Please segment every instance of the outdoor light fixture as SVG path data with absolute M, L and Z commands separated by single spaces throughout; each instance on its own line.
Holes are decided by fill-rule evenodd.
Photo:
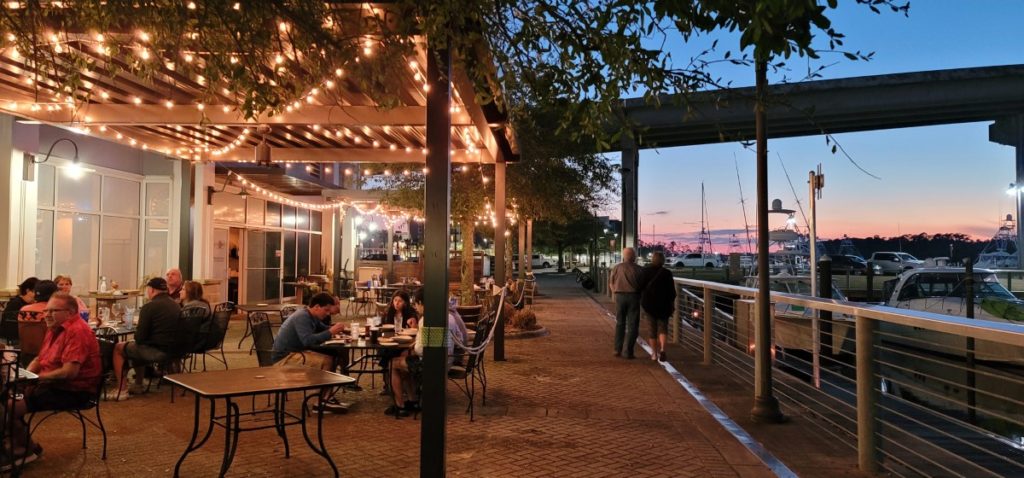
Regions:
M 254 149 L 255 153 L 254 158 L 256 164 L 260 166 L 272 166 L 271 155 L 271 150 L 266 141 L 266 135 L 271 132 L 271 128 L 265 125 L 261 125 L 256 129 L 256 133 L 261 135 L 261 140 Z
M 24 181 L 34 181 L 35 173 L 35 165 L 44 163 L 49 160 L 56 145 L 63 141 L 69 142 L 74 148 L 74 154 L 71 164 L 62 168 L 66 176 L 73 179 L 81 179 L 85 173 L 93 170 L 82 167 L 79 161 L 79 153 L 77 144 L 69 138 L 59 138 L 51 145 L 46 154 L 41 160 L 36 161 L 32 155 L 26 154 L 24 158 L 26 160 L 24 164 L 23 177 Z
M 1006 191 L 1007 195 L 1012 196 L 1017 193 L 1019 192 L 1019 190 L 1016 185 L 1015 183 L 1010 183 L 1009 186 L 1008 190 Z

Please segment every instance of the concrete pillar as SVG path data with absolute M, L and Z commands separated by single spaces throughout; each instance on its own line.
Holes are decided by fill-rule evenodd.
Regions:
M 0 282 L 3 288 L 14 288 L 20 282 L 19 275 L 19 246 L 22 242 L 21 231 L 21 205 L 22 191 L 23 155 L 19 152 L 14 150 L 12 129 L 14 124 L 13 117 L 6 115 L 0 115 L 0 158 L 8 158 L 0 161 L 0 240 L 7 246 L 0 255 Z
M 622 247 L 636 247 L 638 243 L 639 226 L 638 221 L 638 182 L 639 150 L 632 136 L 628 133 L 622 137 L 622 145 L 620 174 L 622 183 L 621 191 L 622 213 Z
M 1017 239 L 1018 268 L 1024 266 L 1024 228 L 1020 222 L 1024 214 L 1024 201 L 1022 201 L 1020 188 L 1024 186 L 1024 114 L 1000 119 L 989 126 L 989 140 L 1003 145 L 1015 147 L 1015 180 L 1014 185 L 1018 188 L 1016 205 Z
M 207 187 L 215 187 L 215 165 L 211 163 L 195 163 L 194 168 L 194 183 L 191 216 L 193 227 L 191 231 L 191 238 L 193 255 L 192 260 L 192 273 L 190 277 L 194 279 L 209 279 L 214 277 L 212 257 L 214 244 L 213 215 L 213 208 L 207 201 Z
M 340 238 L 341 244 L 339 261 L 340 259 L 340 264 L 337 270 L 339 275 L 344 271 L 350 272 L 352 277 L 355 278 L 355 268 L 356 258 L 355 258 L 357 239 L 354 219 L 356 215 L 354 208 L 346 207 L 341 224 Z
M 195 236 L 194 231 L 197 225 L 193 222 L 192 213 L 192 208 L 194 201 L 194 171 L 192 162 L 183 160 L 178 162 L 175 166 L 175 174 L 180 178 L 179 187 L 179 206 L 178 210 L 179 226 L 178 243 L 179 247 L 178 260 L 176 264 L 172 262 L 172 266 L 177 266 L 181 270 L 183 278 L 193 278 L 193 255 L 194 251 L 192 240 Z

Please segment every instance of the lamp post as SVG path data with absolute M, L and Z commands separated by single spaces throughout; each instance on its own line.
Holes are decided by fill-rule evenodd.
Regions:
M 1021 202 L 1021 191 L 1022 187 L 1015 183 L 1010 183 L 1007 192 L 1007 194 L 1015 197 L 1015 205 L 1017 213 L 1016 222 L 1016 242 L 1017 268 L 1024 267 L 1024 233 L 1024 229 L 1021 228 L 1020 220 Z

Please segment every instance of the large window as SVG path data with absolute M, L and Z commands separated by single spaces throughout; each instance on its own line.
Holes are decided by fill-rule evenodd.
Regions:
M 321 244 L 322 212 L 283 204 L 249 196 L 244 197 L 228 192 L 216 192 L 213 197 L 214 220 L 219 226 L 245 228 L 245 235 L 242 288 L 247 296 L 242 299 L 248 302 L 271 301 L 294 295 L 294 287 L 282 283 L 295 281 L 300 277 L 322 273 L 321 260 Z
M 125 288 L 136 288 L 143 274 L 161 274 L 167 265 L 170 207 L 170 182 L 144 182 L 137 176 L 112 172 L 89 172 L 79 176 L 67 175 L 59 165 L 44 164 L 37 167 L 39 184 L 37 200 L 35 276 L 49 278 L 59 275 L 70 275 L 74 280 L 76 293 L 84 293 L 97 288 L 101 275 Z

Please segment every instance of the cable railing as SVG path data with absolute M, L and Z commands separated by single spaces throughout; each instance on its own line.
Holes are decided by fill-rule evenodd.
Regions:
M 882 469 L 896 476 L 1024 476 L 1024 325 L 975 319 L 775 292 L 771 296 L 773 316 L 772 329 L 773 392 L 785 409 L 813 417 L 814 425 L 857 452 L 862 470 L 872 472 Z M 705 362 L 718 364 L 746 383 L 754 384 L 757 289 L 678 278 L 677 310 L 670 333 L 682 346 L 703 352 Z

